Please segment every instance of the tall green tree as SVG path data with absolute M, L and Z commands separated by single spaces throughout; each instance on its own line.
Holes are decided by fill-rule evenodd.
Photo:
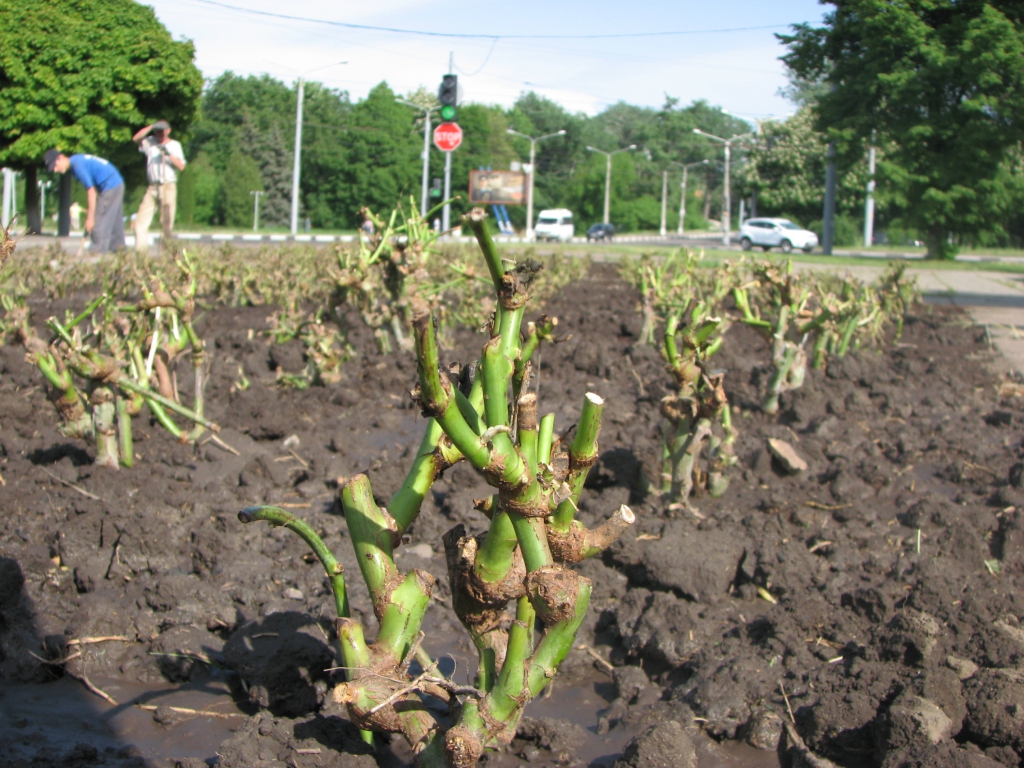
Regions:
M 152 8 L 129 0 L 21 0 L 0 4 L 0 164 L 25 170 L 31 211 L 36 203 L 35 175 L 44 152 L 54 146 L 68 152 L 94 152 L 106 156 L 118 165 L 130 183 L 143 183 L 145 169 L 130 138 L 138 128 L 159 118 L 170 120 L 178 132 L 184 132 L 193 120 L 202 90 L 202 76 L 193 63 L 194 51 L 191 41 L 176 41 L 157 19 Z
M 788 215 L 805 224 L 821 217 L 825 191 L 825 173 L 827 158 L 827 136 L 814 128 L 814 115 L 808 106 L 784 121 L 766 121 L 762 123 L 757 142 L 751 144 L 746 153 L 747 161 L 736 176 L 737 186 L 756 195 L 759 215 Z M 867 178 L 866 163 L 852 164 L 838 179 L 837 212 L 854 217 L 860 216 Z
M 344 184 L 337 194 L 338 214 L 348 227 L 358 224 L 358 209 L 364 205 L 376 212 L 388 211 L 399 203 L 407 203 L 409 194 L 418 199 L 421 140 L 413 129 L 413 111 L 397 102 L 394 93 L 387 84 L 382 82 L 371 90 L 366 98 L 352 108 L 348 126 L 346 164 L 343 175 Z
M 249 227 L 253 226 L 254 206 L 253 191 L 264 191 L 259 165 L 252 156 L 240 150 L 236 150 L 231 156 L 227 164 L 224 183 L 222 187 L 222 206 L 224 223 L 231 227 Z
M 1024 139 L 1024 4 L 1014 0 L 830 0 L 836 9 L 826 14 L 824 26 L 796 25 L 793 34 L 778 36 L 791 49 L 783 58 L 796 77 L 806 81 L 826 80 L 831 89 L 817 100 L 817 128 L 828 132 L 848 157 L 861 157 L 863 144 L 875 133 L 878 140 L 894 144 L 893 164 L 904 172 L 897 180 L 907 204 L 906 219 L 924 231 L 930 257 L 953 257 L 958 240 L 992 230 L 992 223 L 1006 218 L 1015 196 L 1000 176 L 1008 150 Z

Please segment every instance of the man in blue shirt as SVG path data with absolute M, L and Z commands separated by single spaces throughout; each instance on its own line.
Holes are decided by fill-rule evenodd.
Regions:
M 68 156 L 52 148 L 44 154 L 44 162 L 47 170 L 63 174 L 70 169 L 75 177 L 86 189 L 88 203 L 85 230 L 91 235 L 92 249 L 102 253 L 111 252 L 125 247 L 123 206 L 124 186 L 123 178 L 114 166 L 107 160 L 89 154 L 75 154 Z

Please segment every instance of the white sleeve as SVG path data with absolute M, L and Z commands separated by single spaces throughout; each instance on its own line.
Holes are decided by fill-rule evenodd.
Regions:
M 168 144 L 168 150 L 170 155 L 180 160 L 183 164 L 187 164 L 183 152 L 180 142 L 175 141 Z

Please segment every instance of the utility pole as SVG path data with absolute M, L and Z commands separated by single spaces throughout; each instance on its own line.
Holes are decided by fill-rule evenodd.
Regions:
M 450 151 L 445 153 L 444 190 L 444 204 L 442 214 L 442 231 L 447 233 L 450 228 L 450 208 L 451 164 L 451 157 L 452 153 Z M 453 74 L 454 65 L 453 58 L 453 51 L 450 51 L 449 60 L 448 74 Z
M 677 234 L 684 235 L 684 223 L 686 212 L 687 177 L 689 168 L 701 165 L 708 165 L 710 161 L 706 159 L 692 163 L 686 164 L 675 161 L 671 161 L 673 165 L 677 165 L 683 169 L 683 174 L 681 184 L 681 197 L 679 211 L 679 220 Z
M 610 192 L 611 170 L 612 156 L 624 152 L 635 150 L 637 145 L 633 144 L 625 148 L 609 152 L 589 146 L 586 147 L 587 150 L 604 155 L 606 158 L 606 173 L 603 218 L 603 223 L 607 224 L 610 223 Z
M 40 207 L 40 234 L 42 234 L 43 227 L 45 226 L 45 198 L 47 189 L 51 186 L 51 181 L 43 181 L 41 180 L 36 183 L 39 189 Z
M 826 184 L 823 217 L 822 251 L 824 255 L 831 255 L 833 247 L 837 176 L 835 143 L 830 141 L 827 151 Z
M 668 172 L 666 169 L 663 173 L 662 195 L 661 208 L 660 237 L 667 237 L 667 204 L 668 182 Z
M 551 138 L 565 135 L 567 131 L 563 129 L 556 132 L 538 137 L 532 137 L 510 128 L 506 133 L 526 139 L 530 142 L 530 154 L 529 165 L 526 170 L 528 177 L 526 193 L 527 199 L 527 224 L 524 238 L 531 243 L 535 237 L 533 218 L 534 183 L 536 168 L 535 162 L 536 144 L 541 141 Z
M 297 85 L 297 99 L 295 137 L 293 156 L 293 170 L 291 204 L 290 229 L 292 236 L 296 236 L 298 227 L 301 149 L 304 94 L 304 76 L 310 72 L 328 67 L 347 64 L 347 61 L 341 61 L 307 70 L 299 75 Z
M 868 154 L 869 174 L 868 181 L 866 187 L 865 214 L 863 235 L 865 248 L 869 248 L 873 243 L 874 216 L 875 208 L 875 202 L 873 194 L 875 189 L 876 151 L 874 146 L 870 146 Z
M 739 139 L 753 135 L 749 133 L 735 136 L 727 139 L 707 133 L 695 127 L 693 132 L 724 144 L 725 158 L 723 189 L 723 212 L 722 217 L 723 245 L 728 246 L 730 242 L 731 221 L 730 164 L 731 149 L 732 143 Z
M 293 163 L 292 193 L 291 198 L 290 232 L 293 237 L 297 234 L 299 207 L 300 170 L 301 150 L 303 104 L 304 98 L 304 81 L 301 75 L 298 79 L 297 92 L 297 103 Z
M 445 154 L 444 185 L 444 199 L 445 201 L 442 212 L 442 232 L 447 232 L 450 228 L 450 206 L 451 186 L 451 160 L 452 152 L 448 150 Z
M 250 194 L 254 196 L 254 220 L 253 231 L 258 233 L 259 219 L 259 197 L 266 192 L 261 190 L 259 191 L 250 191 Z
M 399 99 L 397 102 L 423 112 L 425 121 L 422 157 L 421 202 L 420 211 L 421 217 L 425 217 L 428 209 L 429 195 L 429 171 L 430 139 L 432 124 L 431 113 L 439 107 L 433 106 L 428 108 L 414 103 Z

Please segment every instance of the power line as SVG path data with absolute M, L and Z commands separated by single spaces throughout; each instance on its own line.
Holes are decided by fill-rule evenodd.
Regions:
M 575 35 L 557 34 L 529 34 L 509 35 L 505 34 L 461 33 L 439 32 L 359 24 L 264 11 L 232 5 L 214 0 L 194 0 L 200 3 L 252 15 L 335 26 L 344 28 L 431 37 L 473 39 L 507 40 L 512 39 L 540 39 L 573 40 L 631 38 L 661 37 L 687 35 L 726 33 L 788 28 L 789 24 L 782 24 L 746 27 L 697 30 L 684 30 L 626 33 L 580 34 Z

